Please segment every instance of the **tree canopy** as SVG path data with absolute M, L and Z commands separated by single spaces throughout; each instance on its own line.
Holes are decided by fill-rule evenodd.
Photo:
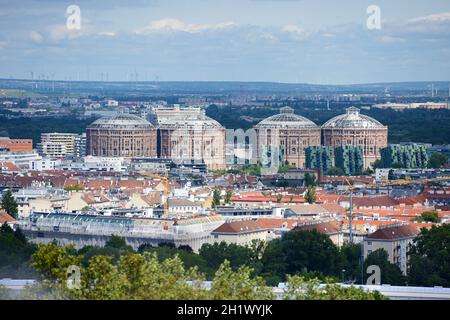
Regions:
M 199 300 L 208 299 L 233 300 L 266 300 L 275 298 L 273 291 L 266 283 L 262 277 L 253 275 L 254 271 L 251 267 L 242 265 L 235 271 L 228 260 L 223 261 L 215 273 L 209 289 L 204 284 L 205 277 L 196 267 L 186 268 L 178 255 L 162 260 L 158 258 L 156 253 L 148 252 L 123 254 L 117 263 L 113 263 L 111 257 L 102 255 L 90 257 L 87 266 L 82 265 L 83 258 L 75 254 L 73 248 L 65 248 L 53 243 L 39 245 L 39 249 L 33 256 L 33 264 L 39 272 L 41 282 L 25 292 L 25 298 L 32 299 L 82 299 L 101 300 L 122 299 L 145 300 L 174 299 Z M 342 287 L 329 282 L 322 288 L 318 287 L 319 279 L 307 279 L 289 275 L 287 288 L 283 292 L 283 299 L 339 299 L 344 300 L 357 299 L 361 300 L 370 299 L 384 299 L 378 292 L 369 292 L 353 287 Z M 69 286 L 71 276 L 67 271 L 69 267 L 78 267 L 80 271 L 77 286 Z M 309 289 L 304 293 L 303 288 Z
M 443 166 L 444 164 L 448 162 L 448 156 L 444 154 L 437 152 L 433 152 L 435 153 L 432 153 L 428 161 L 428 168 L 439 168 Z
M 8 214 L 16 219 L 18 218 L 18 205 L 10 190 L 7 190 L 4 194 L 1 201 L 1 208 L 5 210 Z
M 410 259 L 409 278 L 408 280 L 411 285 L 416 285 L 435 286 L 437 285 L 446 287 L 450 286 L 450 224 L 444 224 L 440 226 L 432 226 L 431 229 L 422 229 L 420 234 L 415 238 L 414 243 L 410 250 Z

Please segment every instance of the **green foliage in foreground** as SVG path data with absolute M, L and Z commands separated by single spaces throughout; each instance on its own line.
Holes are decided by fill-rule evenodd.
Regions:
M 47 245 L 40 245 L 38 250 L 33 256 L 33 265 L 40 274 L 40 284 L 27 289 L 24 298 L 33 299 L 87 299 L 100 300 L 123 299 L 155 300 L 164 299 L 188 299 L 199 300 L 206 299 L 229 300 L 269 300 L 275 298 L 274 294 L 261 277 L 252 277 L 253 269 L 247 266 L 240 266 L 235 272 L 227 260 L 222 263 L 214 275 L 209 289 L 203 287 L 204 275 L 195 267 L 186 269 L 181 259 L 177 256 L 160 261 L 155 253 L 146 252 L 142 253 L 124 253 L 115 265 L 111 257 L 99 255 L 90 258 L 86 267 L 82 264 L 83 257 L 74 255 L 71 247 L 65 248 L 52 243 Z M 287 278 L 287 288 L 283 294 L 282 299 L 336 299 L 340 300 L 355 299 L 361 300 L 380 299 L 385 298 L 378 293 L 372 293 L 353 287 L 346 288 L 330 283 L 323 287 L 318 287 L 319 279 L 307 280 L 301 277 L 295 276 Z M 67 285 L 68 281 L 67 268 L 73 264 L 81 269 L 79 287 L 71 288 Z
M 2 285 L 0 285 L 0 300 L 6 300 L 11 299 L 11 290 Z
M 29 242 L 20 229 L 13 230 L 7 223 L 0 225 L 0 278 L 27 278 L 35 274 L 29 265 L 29 261 L 32 254 L 36 251 L 37 247 L 36 245 Z
M 387 300 L 389 299 L 377 291 L 364 291 L 366 290 L 353 286 L 343 287 L 327 280 L 324 286 L 319 287 L 320 281 L 317 279 L 307 280 L 306 278 L 299 276 L 287 276 L 287 287 L 283 295 L 283 300 Z
M 450 224 L 444 224 L 440 226 L 434 226 L 430 229 L 422 229 L 421 233 L 416 238 L 410 252 L 409 285 L 441 286 L 446 287 L 450 287 Z

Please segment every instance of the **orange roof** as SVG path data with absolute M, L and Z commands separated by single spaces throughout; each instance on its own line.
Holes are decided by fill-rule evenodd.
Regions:
M 367 236 L 368 239 L 379 240 L 393 240 L 407 238 L 412 238 L 416 236 L 419 232 L 416 227 L 409 224 L 405 224 L 407 225 L 391 226 L 379 229 L 373 233 Z
M 329 235 L 339 233 L 341 232 L 341 226 L 340 222 L 336 221 L 321 221 L 323 222 L 304 223 L 306 224 L 299 225 L 294 228 L 293 231 L 312 231 L 314 230 L 320 233 L 328 234 Z
M 305 220 L 292 219 L 270 218 L 262 218 L 260 219 L 251 219 L 236 221 L 227 222 L 223 224 L 214 230 L 213 233 L 218 233 L 237 234 L 242 233 L 257 232 L 266 230 L 279 229 L 285 229 L 290 230 Z
M 243 202 L 271 202 L 278 203 L 276 202 L 289 203 L 303 203 L 305 202 L 304 198 L 301 198 L 293 196 L 294 197 L 288 196 L 283 196 L 281 200 L 279 202 L 278 199 L 274 196 L 267 197 L 265 196 L 232 196 L 230 201 Z
M 1 161 L 3 162 L 0 162 L 0 169 L 7 171 L 18 171 L 19 169 L 14 163 L 5 161 Z
M 7 222 L 7 223 L 16 221 L 13 217 L 8 214 L 5 210 L 0 210 L 0 224 Z

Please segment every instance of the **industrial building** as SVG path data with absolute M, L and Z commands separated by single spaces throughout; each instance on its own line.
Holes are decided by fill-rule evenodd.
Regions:
M 216 121 L 206 115 L 203 109 L 191 107 L 189 108 L 159 108 L 155 110 L 158 129 L 158 158 L 171 159 L 176 163 L 203 163 L 207 165 L 209 169 L 224 169 L 226 166 L 226 133 L 225 128 Z
M 103 117 L 95 121 L 86 128 L 86 135 L 88 155 L 107 157 L 156 157 L 156 130 L 153 125 L 146 120 L 130 114 L 121 113 L 114 116 L 108 117 Z
M 336 147 L 348 145 L 361 146 L 363 150 L 363 162 L 364 168 L 368 167 L 381 157 L 380 153 L 380 149 L 387 146 L 388 128 L 376 120 L 368 116 L 360 114 L 360 110 L 354 107 L 346 108 L 346 113 L 335 117 L 326 122 L 322 127 L 322 144 L 326 146 L 330 146 L 333 154 Z
M 293 109 L 289 107 L 284 107 L 280 109 L 280 113 L 267 118 L 258 123 L 254 128 L 256 132 L 257 140 L 257 154 L 261 157 L 265 151 L 265 146 L 279 146 L 281 149 L 281 154 L 284 161 L 299 168 L 305 167 L 305 148 L 312 146 L 318 146 L 321 144 L 320 137 L 320 127 L 313 122 L 304 117 L 295 114 Z
M 171 160 L 175 163 L 206 165 L 210 169 L 224 169 L 228 165 L 226 155 L 226 129 L 218 122 L 207 116 L 204 109 L 197 107 L 187 107 L 183 108 L 177 107 L 159 107 L 154 109 L 154 124 L 134 115 L 121 113 L 114 116 L 100 118 L 87 127 L 87 145 L 88 155 L 107 157 L 144 158 L 157 158 Z M 336 149 L 345 146 L 361 146 L 363 154 L 363 167 L 367 168 L 376 160 L 380 158 L 380 149 L 387 146 L 387 128 L 376 120 L 361 114 L 357 108 L 348 108 L 346 114 L 332 118 L 321 127 L 306 118 L 294 113 L 294 108 L 282 107 L 279 113 L 263 120 L 254 126 L 255 139 L 249 139 L 247 147 L 257 150 L 254 154 L 261 163 L 265 157 L 273 157 L 277 150 L 280 161 L 277 166 L 286 163 L 302 169 L 307 165 L 307 148 L 323 146 L 330 148 L 327 163 L 311 164 L 308 166 L 324 170 L 330 166 Z

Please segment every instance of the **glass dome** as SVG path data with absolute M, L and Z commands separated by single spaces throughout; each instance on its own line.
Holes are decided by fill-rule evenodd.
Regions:
M 284 107 L 280 109 L 280 113 L 269 117 L 265 119 L 258 123 L 255 127 L 258 128 L 281 128 L 285 127 L 292 128 L 317 128 L 316 124 L 310 120 L 306 118 L 296 114 L 294 114 L 294 109 L 288 107 Z
M 212 128 L 219 129 L 223 128 L 221 124 L 217 121 L 207 116 L 203 113 L 198 114 L 181 114 L 173 116 L 161 118 L 162 119 L 157 119 L 158 126 L 162 128 L 184 128 L 189 127 L 206 129 L 207 128 Z
M 360 110 L 354 107 L 346 108 L 346 113 L 335 117 L 326 122 L 322 127 L 325 128 L 352 128 L 375 129 L 380 129 L 385 128 L 380 122 L 368 116 L 360 114 Z
M 114 116 L 103 117 L 96 120 L 87 127 L 93 129 L 140 129 L 153 128 L 152 124 L 146 120 L 137 116 L 130 114 L 125 114 L 121 113 Z

